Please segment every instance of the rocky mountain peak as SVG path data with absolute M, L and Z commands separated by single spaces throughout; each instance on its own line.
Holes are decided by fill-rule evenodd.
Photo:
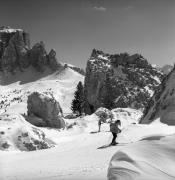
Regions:
M 0 28 L 0 70 L 4 72 L 10 72 L 15 73 L 16 70 L 23 70 L 31 65 L 36 68 L 36 70 L 43 72 L 47 66 L 53 70 L 54 71 L 58 69 L 59 68 L 63 68 L 63 64 L 59 63 L 56 57 L 56 53 L 53 49 L 47 54 L 45 47 L 45 45 L 43 41 L 40 42 L 35 44 L 31 49 L 30 46 L 30 41 L 29 34 L 24 31 L 25 30 L 19 29 L 15 29 L 8 27 L 4 27 L 4 26 Z
M 123 107 L 145 108 L 147 102 L 153 94 L 156 88 L 160 83 L 163 77 L 164 76 L 162 72 L 152 66 L 142 55 L 138 54 L 129 55 L 128 53 L 113 54 L 111 55 L 95 49 L 93 49 L 91 56 L 87 63 L 85 81 L 85 89 L 86 103 L 85 112 L 90 114 L 91 113 L 100 107 L 106 107 L 105 101 L 107 101 L 111 98 L 113 102 L 110 108 Z

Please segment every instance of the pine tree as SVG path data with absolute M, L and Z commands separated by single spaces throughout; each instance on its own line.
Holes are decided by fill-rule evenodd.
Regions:
M 74 94 L 74 99 L 73 99 L 71 108 L 73 112 L 79 114 L 77 115 L 82 115 L 83 111 L 84 99 L 84 88 L 82 82 L 80 81 L 77 86 L 76 90 Z

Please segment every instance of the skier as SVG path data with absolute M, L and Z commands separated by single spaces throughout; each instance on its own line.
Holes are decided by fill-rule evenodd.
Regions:
M 116 145 L 117 143 L 116 142 L 117 134 L 121 132 L 121 129 L 120 131 L 119 126 L 121 126 L 121 121 L 119 120 L 114 121 L 116 122 L 111 122 L 110 125 L 110 130 L 113 136 L 113 138 L 111 144 L 112 145 Z

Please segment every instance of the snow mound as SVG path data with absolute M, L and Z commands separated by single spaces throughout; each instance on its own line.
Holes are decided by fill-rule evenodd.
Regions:
M 49 144 L 45 138 L 45 135 L 43 131 L 27 122 L 25 120 L 21 115 L 13 114 L 4 114 L 0 116 L 0 150 L 5 150 L 9 151 L 13 150 L 13 151 L 17 150 L 26 151 L 31 151 L 41 149 L 46 149 L 51 147 L 52 145 L 50 142 Z
M 166 137 L 161 139 L 159 138 L 160 140 L 149 141 L 145 141 L 133 144 L 133 145 L 128 146 L 125 148 L 123 148 L 114 155 L 111 160 L 108 172 L 108 180 L 148 180 L 174 180 L 175 178 L 175 173 L 174 169 L 175 161 L 175 136 L 171 136 L 173 137 Z
M 77 130 L 82 133 L 97 132 L 98 130 L 98 122 L 100 118 L 95 114 L 91 114 L 93 115 L 89 115 L 81 117 L 80 117 L 73 119 L 65 119 L 67 125 L 65 126 L 70 127 L 72 124 L 73 130 Z
M 113 119 L 116 120 L 120 120 L 121 122 L 121 127 L 122 129 L 130 125 L 131 124 L 137 124 L 142 116 L 142 112 L 139 110 L 128 108 L 117 108 L 115 109 L 114 109 L 111 111 L 113 115 Z
M 131 126 L 130 125 L 138 123 L 141 116 L 142 116 L 142 112 L 141 111 L 129 108 L 117 108 L 110 111 L 110 110 L 100 107 L 102 108 L 98 108 L 96 112 L 90 115 L 85 115 L 87 116 L 77 118 L 72 120 L 68 119 L 66 120 L 68 124 L 72 124 L 76 123 L 77 128 L 80 128 L 82 131 L 87 132 L 94 132 L 98 131 L 98 123 L 100 119 L 102 122 L 101 131 L 109 131 L 109 124 L 107 124 L 111 122 L 111 116 L 113 121 L 114 121 L 119 119 L 121 122 L 121 127 L 122 131 L 123 131 Z M 112 117 L 111 115 L 112 113 Z
M 108 172 L 108 180 L 149 180 L 170 180 L 175 179 L 175 173 L 174 169 L 175 161 L 175 127 L 169 126 L 161 123 L 157 121 L 158 122 L 148 125 L 133 125 L 124 130 L 119 136 L 117 141 L 120 143 L 124 143 L 135 142 L 124 147 L 117 151 L 112 158 L 109 165 Z

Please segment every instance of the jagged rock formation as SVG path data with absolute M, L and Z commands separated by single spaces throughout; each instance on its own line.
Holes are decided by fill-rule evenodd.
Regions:
M 36 43 L 32 48 L 31 50 L 30 45 L 30 41 L 29 34 L 24 31 L 25 30 L 17 29 L 12 29 L 9 27 L 1 27 L 0 30 L 0 70 L 10 72 L 15 72 L 16 69 L 20 69 L 21 71 L 31 65 L 36 68 L 36 70 L 40 71 L 44 71 L 46 66 L 50 67 L 53 71 L 57 70 L 59 68 L 63 69 L 63 65 L 57 61 L 56 56 L 56 52 L 52 49 L 48 55 L 46 51 L 44 43 L 41 41 L 40 43 Z
M 90 114 L 100 107 L 106 107 L 106 103 L 111 97 L 114 101 L 110 108 L 125 107 L 144 108 L 158 85 L 159 85 L 163 77 L 163 73 L 151 66 L 146 59 L 144 59 L 140 54 L 128 55 L 127 53 L 111 55 L 94 49 L 92 53 L 90 58 L 87 63 L 85 81 L 85 96 L 86 100 L 85 107 L 85 113 Z
M 33 92 L 32 94 L 28 96 L 27 106 L 28 112 L 28 116 L 27 120 L 33 124 L 39 126 L 44 126 L 58 128 L 64 128 L 65 126 L 64 119 L 63 121 L 62 114 L 62 110 L 58 101 L 56 101 L 54 97 L 51 95 L 47 94 L 42 94 L 37 92 Z
M 27 53 L 30 48 L 30 43 L 29 34 L 20 29 L 12 29 L 4 27 L 5 28 L 0 28 L 0 65 L 1 69 L 13 72 L 14 69 L 18 67 L 21 69 L 22 68 L 24 68 L 29 65 L 29 61 L 27 58 Z
M 62 67 L 64 66 L 60 63 L 58 61 L 56 57 L 56 51 L 53 49 L 52 48 L 48 55 L 48 63 L 51 69 L 55 71 L 55 70 L 60 69 L 64 68 Z
M 31 63 L 33 66 L 34 67 L 39 71 L 44 71 L 44 66 L 48 65 L 47 64 L 47 52 L 46 52 L 44 43 L 41 41 L 40 43 L 36 43 L 28 53 L 28 56 L 31 61 Z
M 169 125 L 175 125 L 175 66 L 172 71 L 165 77 L 160 85 L 157 90 L 156 90 L 154 95 L 149 102 L 147 107 L 145 110 L 144 115 L 141 120 L 140 123 L 149 123 L 159 118 L 160 118 L 160 121 Z

